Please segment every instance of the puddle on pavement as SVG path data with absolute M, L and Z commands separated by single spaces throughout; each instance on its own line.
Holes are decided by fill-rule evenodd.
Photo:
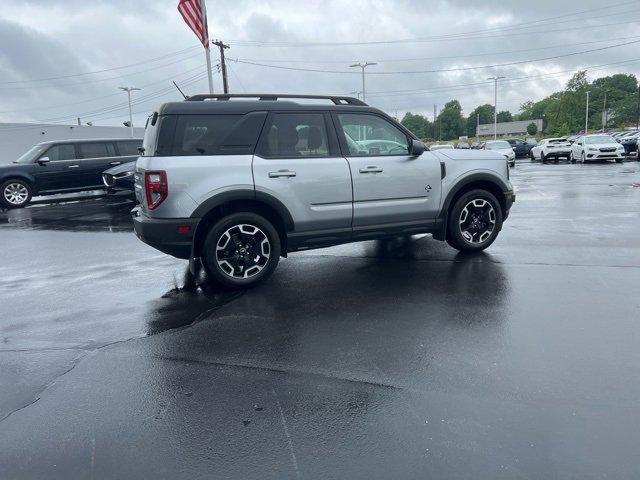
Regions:
M 177 286 L 167 292 L 160 298 L 150 303 L 150 310 L 146 320 L 146 335 L 154 335 L 169 330 L 185 327 L 206 319 L 214 312 L 221 307 L 238 298 L 244 294 L 245 290 L 223 290 L 210 285 L 205 280 L 196 281 L 187 270 L 182 286 Z

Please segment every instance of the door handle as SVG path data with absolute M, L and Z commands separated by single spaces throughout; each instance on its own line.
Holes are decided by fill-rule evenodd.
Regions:
M 293 177 L 297 176 L 295 171 L 285 170 L 279 170 L 275 172 L 269 172 L 269 178 L 289 177 Z
M 359 168 L 359 172 L 362 174 L 371 173 L 382 173 L 383 171 L 383 169 L 379 167 L 373 166 L 368 166 L 368 167 L 360 169 Z
M 113 161 L 115 162 L 110 162 L 110 165 L 115 165 L 113 166 L 121 164 L 123 162 L 117 161 Z
M 75 164 L 77 165 L 69 165 L 68 168 L 79 168 L 79 165 Z

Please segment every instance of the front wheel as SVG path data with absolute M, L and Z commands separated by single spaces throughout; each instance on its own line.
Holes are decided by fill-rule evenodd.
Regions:
M 221 219 L 211 228 L 206 236 L 202 252 L 202 260 L 207 273 L 213 282 L 225 287 L 234 288 L 244 288 L 253 286 L 270 276 L 277 266 L 281 252 L 281 245 L 278 233 L 272 224 L 262 216 L 252 213 L 245 212 L 231 214 Z
M 496 238 L 502 226 L 503 217 L 501 207 L 495 196 L 485 190 L 472 190 L 462 195 L 454 204 L 449 213 L 447 229 L 447 242 L 455 249 L 465 252 L 470 252 L 483 250 L 492 244 Z
M 27 206 L 32 197 L 32 190 L 30 185 L 25 181 L 17 179 L 12 179 L 2 183 L 0 186 L 0 205 L 6 208 L 21 208 Z
M 576 159 L 574 157 L 572 152 L 571 152 L 568 157 L 569 162 L 573 164 L 575 164 L 576 163 Z
M 544 151 L 541 151 L 540 156 L 541 161 L 543 164 L 546 163 L 546 159 L 544 153 Z

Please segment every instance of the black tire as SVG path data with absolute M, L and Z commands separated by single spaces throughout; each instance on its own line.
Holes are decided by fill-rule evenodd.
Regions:
M 454 248 L 462 252 L 474 252 L 483 250 L 490 246 L 495 240 L 502 226 L 503 216 L 500 204 L 493 194 L 486 190 L 478 189 L 464 193 L 460 198 L 458 198 L 449 211 L 447 222 L 447 243 Z M 466 232 L 469 236 L 469 230 L 464 230 L 462 218 L 463 210 L 468 207 L 470 202 L 483 201 L 488 203 L 492 207 L 494 214 L 494 220 L 489 234 L 483 241 L 473 241 L 474 234 L 471 241 L 468 237 L 462 232 Z M 491 226 L 491 222 L 489 216 L 485 216 L 479 223 Z M 479 240 L 486 232 L 486 231 L 476 239 Z M 466 218 L 470 215 L 468 208 Z M 483 230 L 478 229 L 478 234 Z
M 248 288 L 256 285 L 270 276 L 277 266 L 281 252 L 281 243 L 278 233 L 272 224 L 262 216 L 247 212 L 241 212 L 225 216 L 212 226 L 206 236 L 202 250 L 202 263 L 210 280 L 214 283 L 227 288 Z M 267 239 L 268 257 L 264 252 L 263 239 Z M 246 272 L 259 268 L 256 272 L 245 278 Z M 230 245 L 223 250 L 218 250 L 219 245 Z M 251 229 L 258 230 L 251 234 Z
M 31 185 L 27 181 L 20 179 L 11 179 L 0 184 L 0 205 L 4 208 L 22 208 L 27 206 L 31 200 L 33 192 Z
M 540 156 L 541 161 L 544 165 L 546 162 L 546 158 L 543 151 L 541 151 Z
M 574 158 L 573 153 L 569 153 L 571 154 L 568 157 L 568 159 L 570 163 L 574 164 L 576 163 L 576 159 Z
M 533 161 L 531 162 L 535 161 L 535 158 L 533 153 L 532 152 L 531 150 L 529 153 L 530 160 Z

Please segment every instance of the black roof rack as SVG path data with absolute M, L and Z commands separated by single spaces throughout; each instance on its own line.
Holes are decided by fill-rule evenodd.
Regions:
M 330 95 L 307 95 L 285 94 L 198 94 L 186 98 L 186 101 L 202 101 L 212 99 L 219 101 L 226 101 L 232 98 L 256 98 L 263 101 L 275 101 L 279 99 L 323 99 L 330 100 L 336 105 L 345 105 L 368 106 L 365 102 L 355 98 L 346 96 Z

